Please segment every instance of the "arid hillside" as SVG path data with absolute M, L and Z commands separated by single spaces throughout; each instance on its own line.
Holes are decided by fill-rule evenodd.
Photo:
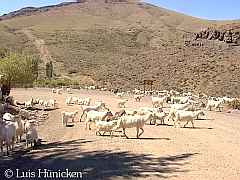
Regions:
M 0 47 L 5 47 L 31 54 L 39 54 L 42 60 L 41 71 L 47 61 L 53 61 L 55 77 L 67 77 L 111 88 L 121 88 L 125 89 L 141 87 L 144 79 L 155 79 L 154 86 L 159 89 L 173 89 L 192 90 L 198 92 L 204 92 L 210 95 L 225 95 L 240 96 L 240 21 L 210 21 L 198 19 L 171 11 L 142 2 L 122 0 L 87 0 L 76 3 L 70 3 L 40 8 L 28 8 L 0 17 Z

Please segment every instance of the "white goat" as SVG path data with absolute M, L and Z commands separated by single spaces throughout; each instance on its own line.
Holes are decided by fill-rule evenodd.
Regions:
M 46 108 L 50 107 L 49 106 L 49 102 L 48 101 L 44 101 L 43 107 Z
M 208 100 L 207 104 L 206 109 L 210 111 L 211 111 L 214 107 L 216 111 L 218 108 L 220 112 L 222 107 L 221 106 L 223 103 L 223 101 Z
M 16 123 L 16 136 L 17 142 L 19 140 L 20 143 L 22 138 L 22 137 L 24 133 L 24 126 L 25 122 L 19 117 L 15 117 L 16 121 L 15 125 Z
M 62 94 L 63 89 L 57 89 L 56 92 L 58 94 Z
M 93 86 L 89 86 L 88 89 L 89 90 L 95 90 L 96 88 L 96 87 L 92 85 Z
M 81 120 L 84 115 L 85 114 L 89 112 L 90 111 L 98 111 L 102 108 L 106 109 L 105 104 L 106 103 L 100 102 L 96 105 L 94 106 L 84 106 L 86 107 L 82 106 L 81 105 L 82 113 L 82 114 L 79 120 L 81 123 Z
M 120 92 L 116 93 L 116 96 L 121 97 L 119 98 L 123 97 L 124 93 L 125 92 Z
M 174 96 L 173 96 L 172 95 L 171 100 L 174 105 L 175 103 L 184 104 L 188 102 L 189 98 L 189 97 Z
M 162 125 L 165 124 L 164 120 L 167 115 L 165 112 L 155 112 L 153 115 L 153 120 L 149 122 L 151 123 L 149 124 L 153 124 L 157 125 L 157 120 L 160 120 L 160 124 Z
M 68 121 L 71 120 L 72 122 L 73 123 L 76 116 L 78 112 L 77 110 L 73 112 L 69 112 L 63 111 L 61 112 L 62 118 L 62 124 L 66 126 L 67 126 Z
M 89 106 L 90 104 L 91 98 L 87 97 L 88 98 L 78 98 L 78 105 L 84 105 Z
M 68 94 L 69 93 L 70 95 L 71 91 L 71 88 L 67 88 L 66 90 Z
M 65 105 L 70 105 L 72 102 L 72 97 L 71 96 L 67 98 L 65 102 L 67 104 Z
M 54 88 L 53 87 L 51 91 L 53 92 L 51 93 L 56 93 L 56 89 Z
M 118 107 L 123 108 L 125 108 L 125 104 L 127 103 L 128 99 L 122 99 L 124 100 L 120 100 L 118 103 Z
M 13 105 L 18 106 L 19 102 L 18 100 L 13 100 Z
M 152 101 L 153 107 L 162 107 L 163 108 L 165 101 L 166 103 L 167 97 L 168 96 L 163 96 L 165 97 L 152 97 Z
M 5 113 L 3 117 L 4 120 L 14 122 L 15 124 L 16 130 L 15 134 L 16 132 L 16 137 L 17 141 L 21 142 L 21 139 L 24 133 L 24 126 L 25 122 L 22 118 L 22 117 L 29 120 L 30 116 L 29 112 L 23 109 L 21 109 L 19 113 L 20 114 L 15 116 L 9 113 Z
M 187 104 L 173 104 L 170 109 L 169 113 L 166 119 L 169 121 L 170 119 L 175 120 L 173 119 L 175 115 L 176 114 L 174 114 L 176 110 L 184 110 L 189 108 L 190 106 L 191 108 L 191 104 L 189 103 L 185 103 Z
M 33 98 L 32 98 L 28 101 L 24 102 L 24 104 L 26 108 L 31 107 L 33 107 Z
M 102 131 L 103 131 L 103 135 L 107 132 L 109 132 L 111 137 L 112 133 L 112 130 L 114 126 L 116 126 L 118 121 L 116 120 L 112 120 L 114 121 L 108 121 L 110 122 L 104 121 L 97 121 L 95 122 L 96 128 L 96 136 L 97 134 L 102 135 L 101 132 Z
M 140 102 L 141 100 L 144 96 L 143 94 L 139 94 L 141 95 L 138 94 L 133 96 L 135 97 L 134 98 L 136 102 Z
M 33 120 L 34 121 L 28 121 L 27 123 L 28 129 L 27 127 L 26 138 L 26 147 L 28 147 L 28 143 L 29 145 L 30 143 L 32 148 L 33 144 L 35 145 L 38 141 L 38 133 L 36 128 L 36 124 L 34 123 L 37 123 Z
M 44 100 L 40 99 L 39 101 L 39 105 L 43 106 L 44 104 Z
M 34 100 L 34 104 L 39 104 L 39 100 L 41 99 L 37 98 Z
M 78 104 L 78 97 L 72 97 L 71 104 Z
M 14 116 L 9 113 L 5 113 L 3 116 L 3 120 L 0 123 L 0 137 L 1 151 L 3 154 L 3 143 L 5 142 L 7 150 L 7 155 L 9 154 L 9 150 L 11 150 L 13 151 L 15 139 L 16 133 L 16 122 L 14 122 Z
M 150 125 L 152 124 L 156 124 L 156 120 L 158 119 L 161 120 L 161 124 L 163 120 L 163 124 L 164 123 L 163 116 L 165 117 L 166 114 L 163 112 L 162 108 L 155 108 L 145 107 L 141 107 L 140 109 L 139 107 L 139 111 L 138 109 L 137 115 L 145 115 L 149 113 L 153 113 L 153 117 L 154 118 L 150 119 Z
M 49 101 L 49 105 L 54 108 L 56 107 L 56 100 L 54 99 L 50 99 Z
M 90 111 L 87 113 L 87 115 L 85 123 L 86 126 L 85 127 L 86 130 L 88 125 L 88 130 L 91 130 L 91 126 L 90 128 L 91 123 L 95 123 L 95 121 L 101 121 L 106 120 L 104 119 L 108 116 L 113 116 L 113 115 L 110 111 L 102 112 L 97 111 L 94 110 Z
M 133 91 L 133 93 L 137 94 L 141 93 L 141 90 L 139 90 L 135 88 Z
M 121 116 L 117 121 L 117 125 L 111 130 L 116 131 L 118 129 L 122 128 L 123 130 L 123 132 L 126 138 L 128 138 L 128 136 L 126 134 L 125 129 L 130 128 L 132 128 L 136 127 L 137 134 L 137 138 L 139 138 L 144 132 L 143 127 L 146 121 L 148 121 L 153 116 L 152 113 L 149 113 L 149 114 L 142 116 L 137 115 L 133 116 Z M 139 130 L 140 128 L 142 132 L 140 133 L 139 134 Z
M 176 127 L 176 123 L 178 123 L 180 127 L 180 122 L 185 122 L 187 123 L 183 126 L 185 127 L 190 121 L 192 124 L 193 129 L 194 127 L 194 122 L 193 124 L 194 119 L 195 119 L 200 115 L 206 115 L 203 113 L 204 112 L 200 110 L 196 111 L 187 111 L 181 110 L 177 110 L 174 112 L 175 116 L 174 127 Z

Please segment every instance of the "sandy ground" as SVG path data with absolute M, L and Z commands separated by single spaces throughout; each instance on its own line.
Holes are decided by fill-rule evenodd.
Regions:
M 175 179 L 198 179 L 202 180 L 213 179 L 240 179 L 240 114 L 234 114 L 215 112 L 207 112 L 207 120 L 196 120 L 195 123 L 196 128 L 175 128 L 170 125 L 162 125 L 156 126 L 147 124 L 144 128 L 145 132 L 140 139 L 136 139 L 136 129 L 127 129 L 130 139 L 120 136 L 121 133 L 116 132 L 114 137 L 104 136 L 96 136 L 94 131 L 88 131 L 84 129 L 84 122 L 78 122 L 79 116 L 72 127 L 62 127 L 60 112 L 63 110 L 80 110 L 80 106 L 76 105 L 67 107 L 64 103 L 66 98 L 69 94 L 63 93 L 62 95 L 52 94 L 49 89 L 14 89 L 11 93 L 15 98 L 21 101 L 29 99 L 31 96 L 46 99 L 54 98 L 57 100 L 59 109 L 51 111 L 49 111 L 49 119 L 41 123 L 38 128 L 40 137 L 42 140 L 42 145 L 33 150 L 22 148 L 24 142 L 18 144 L 14 153 L 10 157 L 3 156 L 0 161 L 1 177 L 3 177 L 6 169 L 11 168 L 14 172 L 14 178 L 16 175 L 15 169 L 17 168 L 23 171 L 36 171 L 38 168 L 52 170 L 62 170 L 67 168 L 72 171 L 81 171 L 84 179 L 147 179 L 151 180 L 164 178 Z M 103 100 L 114 112 L 118 110 L 117 103 L 119 98 L 107 92 L 80 90 L 74 90 L 72 96 L 86 97 L 90 96 L 93 100 Z M 126 107 L 151 106 L 150 97 L 145 97 L 141 103 L 135 102 L 130 97 Z

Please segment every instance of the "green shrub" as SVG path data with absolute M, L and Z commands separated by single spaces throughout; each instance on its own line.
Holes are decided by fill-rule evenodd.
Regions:
M 42 80 L 37 80 L 33 82 L 34 86 L 39 87 L 48 87 L 50 88 L 55 87 L 68 86 L 72 86 L 79 87 L 79 82 L 75 80 L 65 79 L 40 79 Z
M 0 57 L 0 74 L 4 75 L 4 79 L 8 82 L 12 84 L 14 86 L 23 86 L 32 84 L 35 79 L 37 78 L 38 74 L 38 59 L 31 56 L 27 56 L 23 54 L 13 53 L 12 52 L 5 54 L 5 56 L 4 57 Z

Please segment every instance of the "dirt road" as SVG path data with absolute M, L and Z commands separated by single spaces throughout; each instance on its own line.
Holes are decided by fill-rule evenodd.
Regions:
M 15 169 L 35 171 L 39 168 L 45 168 L 51 170 L 62 170 L 67 168 L 73 171 L 81 171 L 84 179 L 147 179 L 151 180 L 164 178 L 185 180 L 190 179 L 198 180 L 226 179 L 228 180 L 240 178 L 240 118 L 240 114 L 232 114 L 215 112 L 207 113 L 207 120 L 196 120 L 195 123 L 196 128 L 174 128 L 170 125 L 166 126 L 161 125 L 157 126 L 151 125 L 146 125 L 141 139 L 135 139 L 136 135 L 136 129 L 127 130 L 130 139 L 126 139 L 116 132 L 114 137 L 104 136 L 96 136 L 94 131 L 85 131 L 83 122 L 75 122 L 73 126 L 69 127 L 62 127 L 60 113 L 63 110 L 80 110 L 80 106 L 76 105 L 67 107 L 64 103 L 66 97 L 71 95 L 64 93 L 62 95 L 52 94 L 49 89 L 16 89 L 12 91 L 12 95 L 21 101 L 29 99 L 30 96 L 37 97 L 44 99 L 55 98 L 58 103 L 59 109 L 53 111 L 49 111 L 49 118 L 39 126 L 39 135 L 42 140 L 42 145 L 34 150 L 28 150 L 17 147 L 13 155 L 9 157 L 1 157 L 0 163 L 1 173 L 3 177 L 5 169 L 9 168 L 13 169 L 15 174 Z M 85 97 L 89 96 L 94 100 L 103 100 L 114 111 L 118 110 L 117 103 L 119 98 L 116 97 L 107 92 L 79 90 L 74 90 L 73 96 L 78 96 Z M 151 106 L 150 97 L 145 97 L 141 103 L 135 102 L 131 97 L 126 105 L 129 107 Z

